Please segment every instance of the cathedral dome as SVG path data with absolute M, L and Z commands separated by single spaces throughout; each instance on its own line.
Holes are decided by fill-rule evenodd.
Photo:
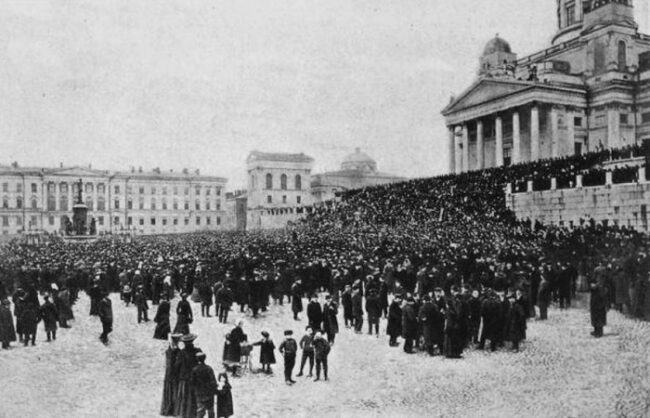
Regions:
M 346 156 L 341 165 L 341 170 L 355 170 L 372 171 L 376 171 L 377 167 L 376 161 L 366 154 L 362 152 L 359 148 L 356 148 L 355 153 Z
M 489 55 L 497 52 L 501 52 L 510 54 L 512 51 L 510 46 L 508 42 L 501 38 L 497 34 L 494 38 L 489 41 L 486 45 L 483 52 L 483 56 Z

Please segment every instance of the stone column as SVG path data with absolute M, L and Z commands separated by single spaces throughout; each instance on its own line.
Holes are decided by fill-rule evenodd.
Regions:
M 476 169 L 480 170 L 484 168 L 484 139 L 483 122 L 479 119 L 476 124 L 477 128 L 477 149 L 476 153 L 477 157 L 477 163 Z
M 607 118 L 608 122 L 607 149 L 615 148 L 619 146 L 620 138 L 620 117 L 618 108 L 614 107 L 608 109 L 607 112 L 608 117 Z
M 469 157 L 469 137 L 468 128 L 467 124 L 463 124 L 462 129 L 462 133 L 463 155 L 463 171 L 467 172 L 470 170 Z
M 59 211 L 61 210 L 60 203 L 60 184 L 54 183 L 54 189 L 55 203 L 54 207 L 55 211 Z
M 575 152 L 575 124 L 574 119 L 575 115 L 575 111 L 567 107 L 565 114 L 565 121 L 567 128 L 567 136 L 565 140 L 561 141 L 559 150 L 560 152 L 560 156 L 573 155 Z M 587 152 L 584 149 L 583 152 Z
M 458 137 L 455 137 L 454 142 L 455 140 L 455 173 L 457 174 L 461 173 L 463 168 L 462 161 L 462 139 Z
M 613 183 L 613 173 L 610 171 L 608 171 L 604 174 L 606 174 L 606 185 L 612 185 Z
M 504 162 L 503 157 L 503 124 L 501 116 L 497 116 L 495 122 L 496 139 L 495 144 L 495 163 L 496 167 L 503 166 Z
M 583 176 L 580 174 L 576 176 L 576 188 L 582 188 L 583 186 Z
M 531 149 L 530 157 L 531 161 L 535 161 L 539 160 L 540 156 L 539 117 L 539 107 L 535 104 L 531 109 L 530 135 L 530 139 Z
M 75 202 L 76 196 L 75 198 L 73 189 L 74 183 L 68 183 L 68 211 L 71 212 Z
M 559 108 L 556 106 L 551 106 L 551 142 L 552 140 L 551 149 L 551 157 L 555 158 L 559 157 L 560 153 L 560 148 L 559 125 L 558 116 Z
M 640 166 L 638 169 L 638 183 L 645 183 L 646 181 L 646 167 L 644 166 Z
M 551 190 L 556 190 L 557 188 L 557 178 L 553 177 L 551 179 Z
M 520 126 L 520 120 L 518 111 L 515 111 L 512 116 L 513 133 L 512 156 L 512 163 L 517 164 L 521 162 L 521 149 Z
M 455 173 L 455 163 L 456 165 L 455 156 L 455 148 L 456 146 L 455 141 L 455 137 L 454 126 L 448 126 L 448 150 L 449 158 L 448 162 L 449 166 L 449 173 Z

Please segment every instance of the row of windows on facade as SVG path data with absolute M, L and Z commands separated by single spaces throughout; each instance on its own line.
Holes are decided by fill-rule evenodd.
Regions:
M 141 197 L 138 201 L 138 209 L 143 210 L 148 209 L 153 210 L 157 210 L 157 199 L 151 198 L 149 207 L 145 209 L 145 199 Z M 69 210 L 69 205 L 68 196 L 59 196 L 59 211 L 65 211 Z M 56 196 L 50 195 L 47 200 L 47 211 L 56 211 Z M 101 211 L 106 210 L 105 199 L 100 196 L 97 200 L 97 206 L 96 210 Z M 2 209 L 11 209 L 9 197 L 3 197 L 2 202 Z M 95 210 L 92 197 L 87 197 L 85 203 L 89 210 Z M 23 209 L 23 199 L 19 195 L 16 199 L 15 209 Z M 38 210 L 38 200 L 35 198 L 31 198 L 31 209 Z M 161 210 L 169 210 L 169 206 L 167 200 L 162 198 Z M 211 200 L 206 200 L 203 206 L 205 210 L 211 210 Z M 190 210 L 190 201 L 183 201 L 183 210 Z M 120 209 L 121 204 L 119 199 L 115 199 L 113 209 Z M 174 200 L 172 204 L 173 210 L 179 210 L 180 205 L 178 201 Z M 127 209 L 134 209 L 133 200 L 129 199 L 127 202 Z M 196 210 L 201 210 L 201 202 L 197 199 L 194 206 Z M 216 210 L 221 210 L 221 202 L 216 202 Z
M 272 202 L 273 204 L 273 200 L 271 195 L 267 195 L 267 203 L 271 204 Z M 296 202 L 297 204 L 301 204 L 301 196 L 296 196 Z M 285 204 L 287 203 L 287 196 L 285 195 L 286 196 L 282 196 L 282 203 Z
M 273 174 L 267 173 L 265 179 L 265 188 L 269 190 L 273 188 Z M 302 190 L 302 180 L 301 175 L 297 174 L 294 178 L 294 190 Z M 280 177 L 280 190 L 287 190 L 288 188 L 287 184 L 288 178 L 286 174 L 282 174 Z M 253 174 L 252 179 L 252 188 L 255 189 L 257 188 L 257 181 L 255 176 Z
M 205 195 L 210 196 L 212 192 L 213 188 L 208 186 L 195 186 L 195 195 L 199 196 L 204 189 Z M 67 194 L 69 183 L 59 183 L 59 191 Z M 95 186 L 91 183 L 86 183 L 84 186 L 85 193 L 92 193 Z M 47 184 L 47 191 L 53 193 L 56 191 L 56 183 L 51 182 Z M 10 182 L 2 182 L 2 191 L 7 194 L 10 190 Z M 104 194 L 106 190 L 104 183 L 99 183 L 97 186 L 97 193 Z M 20 182 L 15 184 L 15 192 L 22 193 L 24 185 Z M 38 183 L 31 183 L 31 193 L 38 193 Z M 136 189 L 130 185 L 126 185 L 127 194 L 133 194 Z M 113 190 L 115 194 L 120 194 L 122 189 L 119 185 L 114 185 Z M 150 194 L 156 195 L 158 191 L 155 185 L 149 188 Z M 146 188 L 143 186 L 139 186 L 137 190 L 139 194 L 144 195 Z M 163 196 L 168 194 L 168 187 L 164 186 L 160 188 Z M 179 195 L 179 188 L 175 186 L 171 188 L 173 195 Z M 221 188 L 215 187 L 215 195 L 221 196 Z M 74 183 L 72 189 L 75 194 L 78 192 L 78 184 Z M 184 195 L 189 195 L 190 188 L 186 186 L 183 190 Z
M 168 218 L 164 217 L 160 218 L 153 217 L 149 218 L 149 223 L 152 227 L 157 225 L 157 219 L 160 219 L 160 225 L 164 226 L 168 226 Z M 197 216 L 195 219 L 195 224 L 200 226 L 204 221 L 206 225 L 212 225 L 212 217 L 208 216 L 204 217 Z M 2 216 L 2 227 L 10 227 L 10 216 Z M 29 227 L 36 227 L 38 224 L 38 217 L 32 216 L 29 222 Z M 105 222 L 104 216 L 98 216 L 96 218 L 98 226 L 104 226 Z M 22 226 L 24 220 L 19 216 L 15 218 L 15 226 Z M 55 216 L 48 216 L 48 223 L 50 227 L 55 225 Z M 173 218 L 171 223 L 174 227 L 179 225 L 179 218 Z M 141 217 L 137 220 L 140 226 L 145 226 L 145 218 Z M 133 226 L 133 217 L 127 217 L 127 226 Z M 120 217 L 114 217 L 114 225 L 120 225 L 121 223 Z M 184 224 L 186 226 L 190 225 L 190 218 L 183 218 Z M 216 225 L 221 225 L 221 217 L 216 217 L 215 219 Z

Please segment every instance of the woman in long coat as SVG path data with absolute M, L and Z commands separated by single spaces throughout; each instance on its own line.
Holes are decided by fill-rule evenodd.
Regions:
M 13 322 L 13 317 L 9 307 L 11 302 L 7 299 L 3 299 L 0 305 L 0 340 L 3 349 L 8 349 L 11 341 L 12 342 L 16 341 L 16 334 Z
M 593 336 L 598 338 L 603 336 L 603 329 L 606 324 L 606 318 L 608 306 L 608 300 L 605 287 L 596 282 L 592 282 L 590 288 L 591 295 L 590 302 L 590 310 L 591 322 L 594 329 Z
M 74 319 L 74 318 L 70 302 L 70 293 L 66 287 L 62 287 L 60 291 L 55 295 L 54 301 L 57 307 L 59 315 L 59 323 L 62 328 L 67 328 L 69 327 L 67 323 L 68 320 Z
M 154 339 L 167 340 L 168 335 L 171 331 L 170 320 L 170 304 L 167 299 L 166 295 L 163 295 L 163 299 L 159 305 L 154 320 L 156 326 L 153 337 Z
M 193 315 L 191 307 L 187 299 L 187 293 L 182 293 L 181 298 L 177 305 L 177 320 L 173 333 L 179 333 L 185 335 L 190 333 L 189 325 L 193 322 Z
M 389 346 L 394 347 L 398 346 L 397 339 L 402 333 L 402 310 L 401 306 L 402 300 L 400 296 L 395 296 L 389 307 L 388 312 L 388 318 L 387 329 L 386 331 L 389 336 Z
M 276 363 L 275 355 L 274 354 L 275 346 L 268 332 L 262 331 L 263 338 L 259 341 L 252 344 L 254 346 L 260 346 L 260 358 L 259 360 L 262 365 L 262 371 L 268 373 L 272 372 L 270 365 Z
M 323 312 L 323 329 L 327 335 L 328 342 L 333 345 L 335 340 L 336 335 L 339 331 L 338 319 L 337 318 L 338 310 L 338 306 L 336 302 L 332 300 L 332 298 L 329 294 L 326 298 L 327 302 L 324 307 Z
M 165 353 L 166 360 L 165 367 L 165 372 L 162 401 L 161 406 L 160 415 L 165 416 L 175 416 L 175 404 L 178 387 L 178 376 L 175 369 L 175 365 L 179 351 L 178 343 L 181 336 L 180 334 L 172 334 L 169 346 Z
M 228 368 L 232 368 L 234 374 L 235 374 L 240 363 L 241 357 L 241 343 L 248 340 L 242 329 L 243 321 L 239 320 L 237 325 L 226 337 L 226 341 L 224 346 L 223 361 L 224 365 Z

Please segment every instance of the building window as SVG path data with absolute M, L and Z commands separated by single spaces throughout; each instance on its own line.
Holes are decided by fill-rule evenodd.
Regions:
M 37 193 L 38 191 L 38 185 L 35 183 L 31 183 L 31 192 L 33 193 Z
M 198 215 L 196 218 L 196 225 L 200 225 L 201 223 L 201 219 Z
M 3 183 L 2 186 L 2 190 L 4 193 L 8 193 L 9 191 L 9 184 L 7 183 Z
M 167 187 L 163 187 L 162 189 L 162 193 L 163 195 L 167 195 Z
M 195 186 L 195 196 L 200 196 L 201 192 L 201 187 L 199 186 Z
M 22 224 L 22 217 L 18 216 L 16 218 L 16 224 L 17 226 L 21 226 Z
M 175 199 L 173 202 L 173 208 L 174 210 L 178 210 L 178 201 Z
M 618 44 L 618 71 L 623 72 L 627 71 L 627 47 L 625 42 L 623 41 L 619 41 Z
M 93 184 L 91 183 L 86 183 L 85 188 L 85 192 L 88 193 L 92 193 L 93 191 Z
M 200 201 L 197 199 L 195 202 L 195 208 L 196 210 L 200 210 Z
M 152 198 L 150 204 L 150 209 L 152 210 L 156 210 L 156 199 L 154 198 Z
M 282 197 L 282 203 L 285 204 L 287 203 L 287 197 L 288 196 L 284 195 Z
M 283 190 L 287 190 L 287 176 L 284 174 L 282 174 L 280 178 L 281 182 L 281 189 Z
M 210 210 L 210 201 L 208 200 L 206 200 L 205 205 L 205 210 Z
M 266 189 L 272 189 L 273 185 L 273 178 L 272 174 L 268 173 L 270 174 L 266 174 Z
M 647 124 L 645 123 L 650 123 L 650 112 L 646 112 L 641 115 L 642 123 Z
M 152 186 L 151 189 L 151 194 L 154 195 L 155 195 L 157 191 L 156 188 L 157 187 Z
M 582 117 L 574 117 L 574 126 L 577 127 L 582 127 Z
M 144 193 L 145 195 L 145 190 L 144 186 L 140 186 L 139 189 L 139 194 L 143 195 Z
M 155 226 L 156 224 L 156 219 L 155 217 L 151 217 L 150 220 L 150 225 Z
M 145 202 L 144 197 L 140 197 L 139 200 L 139 208 L 140 210 L 144 210 Z
M 210 187 L 206 187 L 206 196 L 210 196 L 211 194 L 211 189 Z
M 162 225 L 165 226 L 167 225 L 167 218 L 163 217 L 162 220 Z
M 53 183 L 49 183 L 47 188 L 48 192 L 53 193 L 55 193 L 56 189 L 56 185 Z
M 98 215 L 97 220 L 98 225 L 103 226 L 104 224 L 104 216 L 99 216 Z
M 167 202 L 166 198 L 163 198 L 162 203 L 162 208 L 163 210 L 167 210 Z
M 272 197 L 273 196 L 269 195 L 267 197 L 267 203 L 272 203 Z
M 112 223 L 116 226 L 119 226 L 120 224 L 120 218 L 116 216 L 115 218 L 114 216 L 114 222 Z
M 68 197 L 65 195 L 61 195 L 63 196 L 60 196 L 59 206 L 59 210 L 62 211 L 68 211 Z
M 114 209 L 119 209 L 120 207 L 120 203 L 119 199 L 115 199 L 114 202 Z
M 189 187 L 185 187 L 184 190 L 184 195 L 187 195 L 185 196 L 189 195 Z
M 301 204 L 301 196 L 297 196 L 296 198 L 297 204 Z
M 178 225 L 178 218 L 173 218 L 173 225 L 176 226 Z
M 32 226 L 36 228 L 38 227 L 38 218 L 35 216 L 31 216 L 30 219 L 30 226 Z
M 144 226 L 144 218 L 140 217 L 142 218 L 139 218 L 139 224 L 140 226 Z
M 622 113 L 618 116 L 620 116 L 620 124 L 625 125 L 629 124 L 628 123 L 628 114 Z
M 48 219 L 48 224 L 51 226 L 53 226 L 55 222 L 55 220 L 54 216 L 49 216 Z
M 219 211 L 221 210 L 221 203 L 219 202 L 217 202 L 216 210 Z
M 211 224 L 211 219 L 208 215 L 208 217 L 206 217 L 206 224 L 209 225 Z
M 56 209 L 56 200 L 54 195 L 51 194 L 47 196 L 47 210 L 50 211 L 55 211 Z
M 99 196 L 97 200 L 97 210 L 100 211 L 104 211 L 105 209 L 105 199 L 103 196 Z
M 221 188 L 217 187 L 216 190 L 216 194 L 217 196 L 221 196 Z
M 87 205 L 88 210 L 92 211 L 93 209 L 93 200 L 91 196 L 87 196 L 85 201 L 86 207 Z
M 105 187 L 103 183 L 101 183 L 97 185 L 97 193 L 100 194 L 104 194 L 105 192 Z
M 133 218 L 131 217 L 127 217 L 127 224 L 128 226 L 132 226 L 133 222 Z
M 68 191 L 68 185 L 65 183 L 61 183 L 60 186 L 60 192 L 63 193 L 67 193 Z
M 17 183 L 16 188 L 16 192 L 18 193 L 22 193 L 22 185 L 21 183 Z
M 119 185 L 115 185 L 114 188 L 114 193 L 116 194 L 120 194 L 120 187 Z
M 127 195 L 132 195 L 133 193 L 133 186 L 131 185 L 127 185 L 126 187 L 126 191 Z
M 9 225 L 9 217 L 7 216 L 2 216 L 2 226 L 4 227 L 8 227 Z
M 23 205 L 23 200 L 21 196 L 18 196 L 16 199 L 16 208 L 18 209 L 22 209 Z
M 189 225 L 189 218 L 184 218 L 184 225 L 187 226 Z
M 132 210 L 133 208 L 133 202 L 131 198 L 130 197 L 127 201 L 127 209 Z
M 9 209 L 9 199 L 7 197 L 3 197 L 2 204 L 2 208 L 5 209 Z
M 569 26 L 575 23 L 575 4 L 571 4 L 566 7 L 567 26 Z M 581 1 L 583 0 L 579 0 L 577 1 Z
M 189 210 L 189 201 L 186 200 L 184 203 L 184 210 Z
M 220 225 L 221 223 L 221 218 L 219 217 L 217 217 L 216 220 L 217 225 Z
M 297 190 L 301 190 L 302 186 L 302 180 L 300 175 L 296 175 L 295 178 L 295 189 Z

